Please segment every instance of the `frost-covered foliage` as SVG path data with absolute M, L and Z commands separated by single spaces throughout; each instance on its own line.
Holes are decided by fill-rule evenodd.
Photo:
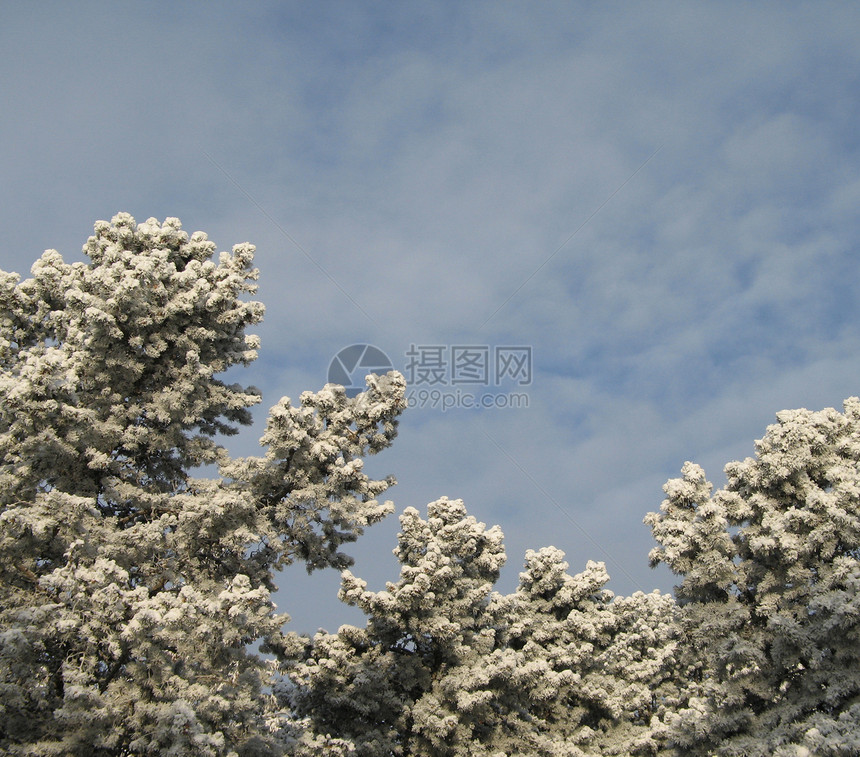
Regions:
M 674 691 L 664 680 L 674 653 L 673 598 L 654 594 L 615 600 L 603 587 L 608 578 L 602 564 L 590 563 L 584 573 L 570 577 L 561 552 L 553 548 L 529 553 L 519 590 L 508 597 L 491 591 L 505 558 L 499 528 L 488 529 L 467 514 L 461 501 L 442 499 L 430 504 L 426 522 L 413 508 L 404 512 L 397 554 L 402 564 L 400 580 L 380 592 L 367 591 L 364 583 L 345 571 L 340 598 L 363 609 L 368 616 L 367 628 L 343 626 L 337 634 L 318 633 L 313 639 L 287 636 L 280 651 L 287 677 L 280 691 L 285 703 L 310 720 L 316 733 L 350 739 L 359 756 L 547 755 L 657 754 L 665 731 L 661 720 Z
M 522 693 L 519 707 L 530 713 L 527 722 L 530 738 L 538 747 L 533 753 L 543 755 L 613 755 L 658 754 L 666 736 L 665 717 L 678 703 L 678 692 L 671 681 L 676 647 L 675 604 L 672 596 L 638 592 L 630 597 L 615 597 L 604 586 L 610 580 L 603 564 L 589 561 L 584 572 L 572 576 L 567 573 L 568 565 L 561 550 L 551 547 L 528 552 L 518 591 L 502 600 L 507 626 L 505 648 L 490 667 L 509 673 L 500 682 Z
M 54 250 L 44 253 L 27 280 L 0 271 L 0 753 L 14 755 L 134 755 L 432 757 L 592 757 L 614 755 L 857 755 L 860 748 L 860 399 L 846 400 L 844 411 L 784 411 L 756 445 L 756 457 L 727 465 L 728 484 L 715 494 L 700 467 L 687 462 L 680 478 L 667 482 L 662 510 L 646 517 L 658 544 L 650 556 L 682 577 L 675 598 L 657 593 L 613 597 L 603 564 L 591 562 L 574 576 L 557 548 L 528 551 L 517 591 L 503 597 L 493 589 L 505 559 L 501 530 L 477 522 L 458 499 L 432 502 L 425 520 L 411 507 L 401 516 L 400 579 L 377 592 L 344 569 L 340 599 L 363 610 L 368 624 L 308 638 L 285 632 L 271 599 L 278 570 L 291 563 L 345 569 L 352 561 L 342 548 L 394 508 L 377 499 L 394 481 L 368 478 L 362 460 L 391 444 L 405 400 L 402 375 L 369 376 L 367 391 L 351 399 L 339 385 L 302 394 L 297 407 L 284 397 L 269 413 L 260 456 L 232 459 L 215 438 L 247 423 L 260 392 L 217 379 L 229 368 L 254 361 L 259 340 L 245 331 L 262 319 L 263 305 L 244 298 L 255 291 L 252 245 L 219 254 L 202 232 L 187 236 L 177 219 L 139 223 L 122 214 L 97 225 L 84 250 L 90 262 L 67 264 Z M 218 467 L 219 479 L 192 476 L 199 466 Z M 266 663 L 251 647 L 256 644 L 276 659 Z
M 833 409 L 784 411 L 756 445 L 756 457 L 726 465 L 727 485 L 713 495 L 701 467 L 686 463 L 682 478 L 668 481 L 661 511 L 647 517 L 659 546 L 651 554 L 652 563 L 664 562 L 684 579 L 676 591 L 684 605 L 682 613 L 684 644 L 678 672 L 688 680 L 690 699 L 676 720 L 671 734 L 682 754 L 763 755 L 855 755 L 860 753 L 860 443 L 860 399 L 846 400 L 843 414 Z
M 262 319 L 263 305 L 241 297 L 254 291 L 253 246 L 241 245 L 213 260 L 214 246 L 200 231 L 188 237 L 177 219 L 139 223 L 125 213 L 98 224 L 84 249 L 91 262 L 66 264 L 56 251 L 45 252 L 26 281 L 0 271 L 0 649 L 0 752 L 24 755 L 209 755 L 282 753 L 291 742 L 297 749 L 328 749 L 274 709 L 267 666 L 247 645 L 279 634 L 286 616 L 277 616 L 271 597 L 276 569 L 299 559 L 312 568 L 350 564 L 340 548 L 393 508 L 375 500 L 393 481 L 373 481 L 362 472 L 362 457 L 385 448 L 396 434 L 396 419 L 404 406 L 404 381 L 398 374 L 370 378 L 367 392 L 351 399 L 336 385 L 302 395 L 299 408 L 283 398 L 272 410 L 263 440 L 265 456 L 232 460 L 213 438 L 249 421 L 248 407 L 259 401 L 259 392 L 215 379 L 229 367 L 254 360 L 259 340 L 244 330 Z M 218 464 L 221 479 L 192 478 L 193 467 Z
M 279 651 L 290 676 L 282 690 L 288 704 L 312 721 L 316 733 L 337 735 L 354 741 L 357 755 L 481 754 L 479 718 L 468 716 L 468 707 L 457 706 L 463 692 L 461 674 L 470 661 L 491 651 L 494 644 L 494 624 L 489 609 L 492 588 L 505 558 L 499 528 L 488 529 L 467 514 L 461 501 L 443 498 L 429 505 L 426 522 L 410 507 L 402 515 L 397 555 L 402 564 L 400 579 L 380 592 L 367 591 L 365 582 L 344 571 L 340 596 L 343 601 L 361 608 L 369 616 L 366 629 L 343 625 L 337 634 L 318 633 L 312 640 L 289 634 Z M 460 751 L 446 752 L 447 744 L 456 745 Z

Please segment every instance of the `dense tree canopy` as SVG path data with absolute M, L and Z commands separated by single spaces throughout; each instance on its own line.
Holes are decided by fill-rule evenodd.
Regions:
M 369 616 L 366 629 L 344 625 L 337 634 L 318 633 L 314 638 L 287 637 L 283 657 L 291 685 L 284 688 L 285 698 L 321 734 L 334 734 L 352 741 L 361 757 L 390 755 L 491 756 L 513 755 L 558 756 L 656 754 L 668 732 L 663 721 L 674 700 L 671 686 L 665 683 L 674 651 L 674 605 L 672 598 L 655 593 L 617 600 L 603 587 L 609 578 L 602 564 L 589 562 L 584 572 L 570 577 L 563 554 L 553 547 L 529 554 L 516 593 L 505 597 L 491 591 L 505 557 L 501 532 L 468 516 L 462 502 L 442 499 L 430 504 L 426 521 L 411 507 L 401 517 L 402 528 L 396 553 L 402 564 L 400 579 L 380 592 L 367 591 L 365 583 L 345 571 L 340 598 L 359 607 Z
M 260 456 L 232 458 L 217 438 L 248 422 L 260 392 L 218 379 L 230 367 L 252 363 L 260 342 L 245 330 L 262 320 L 263 306 L 246 297 L 254 292 L 253 246 L 239 245 L 215 258 L 215 246 L 200 232 L 187 236 L 177 219 L 139 223 L 124 213 L 98 224 L 83 250 L 90 261 L 67 264 L 55 250 L 44 253 L 27 280 L 0 271 L 0 752 L 12 755 L 236 755 L 355 755 L 359 757 L 579 757 L 603 755 L 857 755 L 860 741 L 860 399 L 847 400 L 843 411 L 785 411 L 756 445 L 756 457 L 727 465 L 727 485 L 715 493 L 700 467 L 686 462 L 680 478 L 668 481 L 661 510 L 646 517 L 657 543 L 650 562 L 667 564 L 680 578 L 674 597 L 656 592 L 616 598 L 603 564 L 589 561 L 573 576 L 559 548 L 528 551 L 517 590 L 504 596 L 493 588 L 506 559 L 501 529 L 478 522 L 459 500 L 442 498 L 428 505 L 426 519 L 411 507 L 403 511 L 397 549 L 401 576 L 378 592 L 350 572 L 345 546 L 394 509 L 378 499 L 394 481 L 367 477 L 362 460 L 393 442 L 406 388 L 400 373 L 367 376 L 367 390 L 352 399 L 336 384 L 277 402 L 268 415 Z M 286 632 L 271 598 L 281 567 L 294 563 L 343 570 L 340 599 L 363 610 L 367 623 L 309 637 Z M 202 465 L 218 472 L 214 479 L 196 475 Z

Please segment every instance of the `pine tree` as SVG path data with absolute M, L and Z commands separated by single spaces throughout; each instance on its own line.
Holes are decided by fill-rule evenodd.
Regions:
M 471 659 L 493 647 L 493 621 L 488 609 L 493 585 L 505 558 L 501 532 L 467 516 L 462 501 L 443 498 L 428 505 L 428 520 L 421 519 L 417 510 L 409 507 L 403 514 L 396 553 L 402 565 L 400 579 L 379 593 L 367 590 L 366 583 L 346 571 L 343 575 L 341 600 L 361 608 L 368 616 L 367 628 L 344 626 L 335 634 L 319 633 L 312 638 L 287 635 L 278 651 L 288 674 L 283 690 L 286 704 L 311 720 L 315 732 L 351 739 L 359 756 L 481 754 L 480 717 L 460 696 L 459 674 Z
M 244 331 L 262 319 L 263 305 L 241 297 L 254 291 L 253 245 L 240 245 L 212 260 L 215 247 L 200 231 L 188 237 L 176 218 L 138 224 L 126 213 L 98 223 L 84 250 L 90 262 L 67 264 L 56 251 L 47 251 L 33 267 L 30 280 L 0 271 L 0 585 L 0 752 L 24 755 L 205 755 L 282 753 L 288 739 L 309 741 L 273 707 L 268 666 L 247 645 L 270 636 L 277 638 L 286 616 L 276 614 L 271 598 L 278 569 L 298 559 L 313 568 L 350 564 L 339 548 L 392 510 L 376 499 L 393 480 L 373 481 L 362 472 L 362 457 L 385 448 L 396 434 L 396 419 L 404 406 L 404 382 L 400 374 L 369 378 L 368 391 L 350 400 L 336 385 L 302 395 L 299 408 L 284 397 L 271 411 L 263 440 L 265 456 L 232 460 L 214 438 L 250 421 L 248 408 L 260 401 L 259 392 L 214 378 L 231 367 L 253 361 L 260 340 Z M 217 465 L 220 479 L 194 478 L 195 467 Z
M 676 592 L 683 604 L 684 668 L 690 680 L 690 702 L 681 712 L 671 734 L 682 754 L 768 755 L 852 755 L 860 752 L 860 489 L 860 400 L 853 398 L 845 401 L 844 414 L 832 409 L 783 411 L 756 446 L 756 457 L 726 465 L 727 486 L 713 494 L 701 468 L 687 462 L 681 478 L 667 482 L 662 510 L 647 517 L 659 546 L 652 551 L 652 563 L 664 562 L 683 579 Z
M 584 573 L 570 577 L 560 549 L 551 548 L 529 553 L 519 590 L 505 597 L 491 590 L 505 558 L 501 532 L 468 516 L 461 500 L 442 499 L 430 504 L 426 521 L 412 508 L 405 510 L 397 553 L 402 565 L 400 579 L 380 592 L 368 591 L 364 582 L 345 571 L 340 598 L 361 608 L 369 616 L 366 628 L 344 626 L 335 634 L 321 632 L 311 638 L 288 635 L 278 649 L 286 676 L 281 690 L 285 705 L 308 718 L 314 733 L 351 741 L 360 757 L 447 757 L 523 755 L 529 757 L 551 757 L 611 754 L 658 754 L 666 737 L 663 721 L 677 694 L 669 681 L 674 659 L 674 602 L 670 596 L 654 594 L 615 599 L 603 587 L 609 577 L 601 563 L 589 563 Z
M 605 586 L 610 579 L 603 563 L 588 561 L 584 571 L 571 577 L 562 550 L 548 547 L 528 552 L 518 591 L 506 598 L 508 624 L 505 642 L 512 670 L 527 676 L 521 681 L 509 681 L 526 695 L 520 706 L 528 711 L 531 730 L 540 736 L 541 748 L 537 754 L 574 756 L 656 754 L 662 750 L 667 732 L 664 720 L 677 705 L 679 694 L 672 681 L 676 648 L 675 604 L 671 595 L 638 592 L 629 597 L 616 597 Z

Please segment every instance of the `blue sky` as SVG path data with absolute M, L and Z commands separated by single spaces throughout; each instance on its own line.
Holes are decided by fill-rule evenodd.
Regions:
M 748 455 L 780 408 L 837 406 L 860 391 L 858 322 L 860 161 L 860 7 L 846 3 L 248 3 L 6 3 L 0 9 L 0 268 L 22 272 L 48 247 L 75 261 L 95 222 L 126 210 L 138 218 L 178 216 L 188 231 L 203 229 L 223 250 L 245 240 L 257 244 L 261 299 L 267 306 L 260 360 L 237 378 L 264 391 L 255 426 L 227 443 L 236 454 L 254 454 L 267 409 L 280 397 L 322 387 L 332 356 L 354 342 L 376 345 L 401 369 L 411 345 L 530 346 L 534 360 L 527 408 L 451 410 L 415 407 L 405 414 L 395 445 L 368 465 L 400 482 L 389 494 L 398 512 L 443 496 L 462 497 L 472 515 L 505 531 L 509 563 L 498 588 L 512 591 L 526 549 L 552 544 L 564 550 L 575 572 L 589 559 L 606 560 L 615 592 L 672 588 L 672 576 L 647 568 L 651 538 L 641 519 L 662 500 L 661 485 L 689 459 L 700 463 L 719 486 L 725 462 Z M 356 612 L 338 605 L 336 573 L 308 578 L 298 569 L 285 573 L 279 601 L 298 631 L 362 621 Z M 355 545 L 356 571 L 375 588 L 396 577 L 394 516 Z

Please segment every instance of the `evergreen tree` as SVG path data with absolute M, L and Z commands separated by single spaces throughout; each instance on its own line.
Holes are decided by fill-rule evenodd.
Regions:
M 402 564 L 400 579 L 379 593 L 367 590 L 366 583 L 346 571 L 343 575 L 341 600 L 361 608 L 369 616 L 366 629 L 343 625 L 337 634 L 319 633 L 313 638 L 286 635 L 279 650 L 288 677 L 282 690 L 286 704 L 311 720 L 315 732 L 350 739 L 360 757 L 381 757 L 385 755 L 483 754 L 481 714 L 463 698 L 469 696 L 462 686 L 462 673 L 472 659 L 490 652 L 495 644 L 494 624 L 489 608 L 492 587 L 505 559 L 499 527 L 490 529 L 467 514 L 461 501 L 444 498 L 430 504 L 426 521 L 412 507 L 403 512 L 396 554 Z
M 678 694 L 667 679 L 674 659 L 674 603 L 671 597 L 654 594 L 615 599 L 603 587 L 609 578 L 602 564 L 590 563 L 584 573 L 570 577 L 561 551 L 551 548 L 529 553 L 518 591 L 505 597 L 491 590 L 505 558 L 499 527 L 490 529 L 467 514 L 462 501 L 443 499 L 429 504 L 427 521 L 411 508 L 404 513 L 396 553 L 402 564 L 400 579 L 380 592 L 368 591 L 364 582 L 345 572 L 340 597 L 368 614 L 367 628 L 344 626 L 335 634 L 321 632 L 312 638 L 288 635 L 279 650 L 287 676 L 281 691 L 285 704 L 310 720 L 314 733 L 350 740 L 361 757 L 485 756 L 524 755 L 538 757 L 658 753 L 666 736 L 662 720 Z
M 679 701 L 679 693 L 672 680 L 676 648 L 675 603 L 670 595 L 636 593 L 629 597 L 616 597 L 604 587 L 610 578 L 603 563 L 589 561 L 584 571 L 571 577 L 562 551 L 551 547 L 528 552 L 517 592 L 506 598 L 507 636 L 507 666 L 524 678 L 516 688 L 525 695 L 520 706 L 528 711 L 530 728 L 541 737 L 540 755 L 614 755 L 657 754 L 662 750 L 667 730 L 664 721 Z
M 684 653 L 680 671 L 690 679 L 690 703 L 680 711 L 672 736 L 682 754 L 767 755 L 854 755 L 860 753 L 860 443 L 860 399 L 846 400 L 843 414 L 833 409 L 783 411 L 756 446 L 756 457 L 726 465 L 727 485 L 713 495 L 701 467 L 685 463 L 682 479 L 669 480 L 661 510 L 646 517 L 659 546 L 652 551 L 652 563 L 664 562 L 683 579 L 676 592 L 683 605 Z
M 271 598 L 277 569 L 298 559 L 312 568 L 350 564 L 339 548 L 392 509 L 376 499 L 393 480 L 372 481 L 362 472 L 362 457 L 385 448 L 396 434 L 396 418 L 404 406 L 404 383 L 399 374 L 369 378 L 368 391 L 351 400 L 336 385 L 302 395 L 299 408 L 284 398 L 272 409 L 264 436 L 265 456 L 232 460 L 214 438 L 250 421 L 248 408 L 260 401 L 259 392 L 214 378 L 232 366 L 253 361 L 259 341 L 244 330 L 262 319 L 263 305 L 241 297 L 254 291 L 253 246 L 240 244 L 213 261 L 214 245 L 200 231 L 188 237 L 176 218 L 138 224 L 126 213 L 98 223 L 84 250 L 90 262 L 67 264 L 56 251 L 45 252 L 26 281 L 0 271 L 0 585 L 0 752 L 27 755 L 205 755 L 282 753 L 289 738 L 308 740 L 272 708 L 268 667 L 247 645 L 278 633 L 287 616 L 276 615 Z M 220 479 L 193 478 L 194 467 L 218 465 Z

